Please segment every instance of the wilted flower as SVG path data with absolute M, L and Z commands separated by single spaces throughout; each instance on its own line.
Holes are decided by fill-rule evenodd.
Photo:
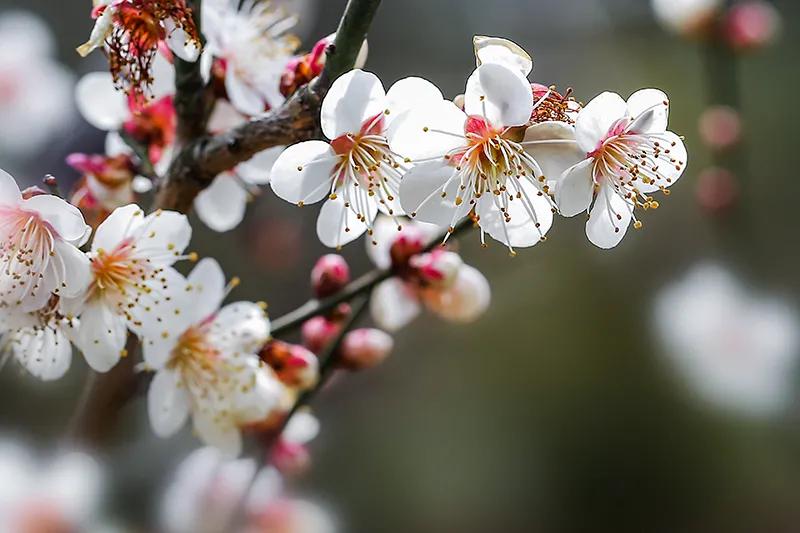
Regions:
M 69 297 L 74 297 L 86 289 L 90 279 L 88 258 L 77 248 L 85 243 L 91 232 L 79 210 L 56 196 L 45 194 L 38 194 L 29 198 L 24 198 L 14 178 L 0 169 L 0 310 L 27 312 L 38 310 L 45 306 L 53 294 Z
M 104 47 L 108 55 L 111 74 L 116 86 L 126 91 L 133 98 L 139 102 L 148 93 L 149 87 L 153 82 L 152 66 L 162 43 L 167 43 L 172 52 L 183 60 L 194 62 L 200 55 L 200 39 L 193 19 L 193 15 L 185 0 L 99 0 L 91 13 L 96 22 L 89 40 L 77 49 L 83 57 L 100 47 Z
M 238 0 L 217 0 L 204 2 L 202 12 L 202 26 L 206 42 L 201 61 L 210 76 L 218 76 L 222 78 L 227 98 L 237 110 L 248 115 L 257 115 L 282 103 L 285 99 L 280 90 L 281 74 L 299 44 L 299 40 L 287 32 L 296 24 L 296 17 L 286 15 L 272 3 L 249 0 L 243 3 Z
M 0 443 L 0 478 L 2 482 L 0 489 L 0 531 L 7 533 L 50 533 L 74 531 L 90 531 L 97 523 L 97 514 L 103 486 L 103 474 L 100 466 L 94 459 L 82 453 L 74 452 L 63 453 L 46 462 L 32 456 L 26 449 L 15 443 L 7 441 Z
M 583 108 L 578 116 L 575 127 L 575 141 L 564 140 L 564 149 L 573 151 L 573 157 L 583 160 L 566 170 L 557 182 L 555 196 L 560 213 L 567 217 L 589 210 L 589 219 L 586 224 L 586 234 L 591 242 L 601 248 L 611 248 L 621 242 L 632 219 L 636 228 L 642 227 L 635 215 L 634 208 L 653 209 L 659 206 L 650 194 L 659 190 L 668 195 L 667 188 L 674 184 L 686 169 L 687 155 L 682 139 L 667 129 L 669 103 L 665 93 L 655 89 L 644 89 L 633 94 L 626 103 L 618 94 L 607 92 L 599 95 Z M 537 150 L 546 148 L 537 146 Z
M 478 318 L 488 307 L 491 295 L 487 279 L 476 269 L 463 263 L 457 253 L 439 248 L 423 254 L 423 249 L 434 237 L 436 229 L 430 225 L 412 222 L 405 224 L 399 233 L 393 221 L 385 216 L 376 220 L 375 229 L 380 245 L 367 244 L 367 251 L 374 263 L 381 268 L 393 268 L 397 275 L 376 286 L 370 301 L 372 316 L 379 326 L 389 331 L 397 331 L 406 325 L 420 313 L 423 305 L 446 320 L 457 322 L 471 322 Z
M 0 149 L 6 158 L 24 156 L 37 153 L 56 131 L 65 125 L 73 113 L 70 103 L 73 75 L 53 59 L 54 44 L 50 29 L 38 18 L 26 12 L 6 12 L 0 19 L 0 123 L 14 126 L 5 129 L 0 136 Z
M 401 215 L 397 192 L 406 167 L 402 158 L 390 148 L 391 138 L 411 108 L 442 101 L 441 92 L 422 78 L 406 78 L 395 83 L 387 93 L 376 75 L 359 70 L 354 70 L 336 79 L 322 104 L 321 119 L 323 133 L 332 141 L 307 141 L 288 147 L 275 163 L 271 185 L 275 194 L 287 201 L 303 205 L 327 199 L 320 212 L 317 222 L 317 235 L 324 245 L 337 248 L 356 239 L 366 231 L 371 233 L 373 222 L 379 210 L 390 215 Z
M 148 406 L 151 424 L 157 436 L 168 437 L 178 432 L 191 414 L 194 429 L 203 441 L 218 448 L 230 456 L 239 455 L 241 447 L 240 427 L 264 421 L 281 400 L 285 390 L 270 368 L 260 362 L 257 353 L 269 338 L 270 326 L 262 307 L 255 303 L 239 302 L 220 307 L 227 293 L 224 274 L 215 260 L 206 258 L 197 265 L 188 278 L 188 283 L 165 291 L 179 306 L 174 314 L 164 317 L 159 334 L 146 336 L 143 343 L 145 364 L 157 371 L 148 393 Z
M 91 263 L 91 283 L 83 293 L 61 301 L 70 315 L 80 319 L 73 340 L 95 370 L 105 371 L 113 367 L 126 352 L 125 347 L 129 329 L 141 336 L 156 336 L 168 329 L 169 319 L 181 311 L 180 302 L 170 297 L 171 291 L 180 290 L 186 285 L 184 279 L 172 266 L 175 262 L 191 257 L 182 255 L 191 237 L 191 228 L 185 216 L 172 211 L 159 211 L 147 216 L 135 203 L 117 209 L 99 226 L 94 236 L 90 253 Z
M 791 397 L 793 377 L 800 349 L 800 317 L 795 309 L 779 298 L 758 294 L 745 288 L 725 268 L 712 264 L 705 264 L 695 268 L 683 279 L 662 290 L 655 302 L 654 318 L 656 331 L 669 354 L 695 390 L 706 399 L 717 404 L 755 415 L 774 413 L 787 405 Z
M 660 24 L 668 30 L 682 35 L 693 36 L 707 33 L 714 19 L 718 15 L 724 4 L 724 0 L 650 0 L 656 18 Z

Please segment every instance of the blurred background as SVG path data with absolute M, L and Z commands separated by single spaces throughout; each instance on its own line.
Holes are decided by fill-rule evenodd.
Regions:
M 703 384 L 670 355 L 669 326 L 663 328 L 664 291 L 681 283 L 696 265 L 713 261 L 729 271 L 747 297 L 779 299 L 786 308 L 787 329 L 798 329 L 794 309 L 800 287 L 796 206 L 800 191 L 800 152 L 794 144 L 800 112 L 792 102 L 800 76 L 794 64 L 800 49 L 800 4 L 791 0 L 774 1 L 784 23 L 777 43 L 758 52 L 736 56 L 744 139 L 734 155 L 714 156 L 698 132 L 698 119 L 710 103 L 730 103 L 730 85 L 712 65 L 707 46 L 662 30 L 645 0 L 385 0 L 369 35 L 370 55 L 367 67 L 388 85 L 410 74 L 431 79 L 451 98 L 460 93 L 475 62 L 470 42 L 474 34 L 505 36 L 533 53 L 535 82 L 573 88 L 576 99 L 586 102 L 604 89 L 627 95 L 642 87 L 659 87 L 671 96 L 670 129 L 686 136 L 690 157 L 688 171 L 657 210 L 643 215 L 644 229 L 630 233 L 613 251 L 598 250 L 587 242 L 581 217 L 557 220 L 547 242 L 510 258 L 502 244 L 481 249 L 476 234 L 460 239 L 464 260 L 484 272 L 492 284 L 491 310 L 475 324 L 458 327 L 427 315 L 396 336 L 396 352 L 378 369 L 338 379 L 313 405 L 324 426 L 312 445 L 313 469 L 297 484 L 323 501 L 353 532 L 696 532 L 800 532 L 800 410 L 792 344 L 786 362 L 760 387 L 782 387 L 780 405 L 748 410 L 746 395 L 734 386 L 720 394 L 703 392 Z M 196 223 L 193 249 L 218 258 L 226 272 L 245 280 L 233 297 L 268 301 L 273 317 L 289 311 L 310 297 L 308 271 L 324 250 L 315 237 L 316 209 L 299 210 L 264 191 L 236 232 L 221 236 Z M 113 474 L 110 508 L 114 515 L 146 524 L 178 460 L 198 444 L 187 429 L 178 439 L 158 441 L 149 430 L 143 397 L 126 408 L 115 447 L 106 458 Z M 43 446 L 55 441 L 67 426 L 88 368 L 77 356 L 66 379 L 44 385 L 9 363 L 0 373 L 0 431 Z M 31 149 L 0 141 L 1 167 L 32 184 L 51 172 L 65 183 L 78 175 L 63 163 L 67 153 L 102 151 L 103 134 L 82 121 L 68 96 L 44 115 L 52 135 Z M 82 61 L 73 49 L 87 37 L 92 25 L 85 0 L 0 0 L 0 13 L 23 9 L 41 15 L 53 32 L 52 60 L 64 66 L 66 79 L 106 67 L 101 53 Z M 310 0 L 300 28 L 305 50 L 336 28 L 345 0 Z M 749 324 L 733 310 L 717 325 L 734 352 L 745 342 Z M 735 174 L 740 202 L 729 208 L 725 179 L 707 182 L 699 177 L 707 167 L 722 162 Z M 371 269 L 360 240 L 342 251 L 356 274 Z M 0 138 L 12 140 L 31 124 L 7 113 Z M 49 84 L 41 98 L 55 100 L 60 89 Z M 753 341 L 752 363 L 757 368 L 761 346 Z M 686 309 L 677 303 L 666 308 L 680 316 Z

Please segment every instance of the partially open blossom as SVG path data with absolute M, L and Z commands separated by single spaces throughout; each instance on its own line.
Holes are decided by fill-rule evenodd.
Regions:
M 270 148 L 258 153 L 248 160 L 240 163 L 235 168 L 217 175 L 212 183 L 198 194 L 194 202 L 194 208 L 199 218 L 214 231 L 225 232 L 236 228 L 244 219 L 248 202 L 260 192 L 259 187 L 269 183 L 273 166 L 278 157 L 284 151 L 284 146 Z M 245 122 L 246 118 L 225 101 L 218 101 L 209 121 L 208 130 L 213 133 L 225 131 Z
M 72 298 L 85 290 L 89 282 L 89 260 L 79 249 L 87 240 L 91 231 L 79 210 L 56 196 L 45 194 L 24 198 L 14 178 L 0 169 L 0 309 L 25 312 L 40 310 L 47 304 L 53 294 Z
M 249 0 L 243 4 L 238 0 L 218 0 L 204 3 L 202 11 L 203 27 L 206 43 L 201 61 L 209 75 L 219 75 L 222 79 L 227 98 L 237 110 L 248 115 L 257 115 L 284 102 L 280 87 L 282 73 L 298 46 L 300 40 L 287 32 L 296 24 L 296 18 L 284 13 L 272 3 Z
M 448 321 L 464 323 L 473 321 L 487 310 L 491 298 L 491 291 L 487 280 L 477 269 L 464 264 L 455 252 L 440 248 L 427 253 L 418 252 L 408 257 L 396 252 L 396 246 L 408 250 L 408 243 L 417 241 L 423 234 L 425 244 L 430 243 L 437 233 L 436 227 L 415 222 L 405 223 L 399 233 L 394 222 L 387 217 L 381 217 L 376 221 L 375 230 L 381 245 L 366 244 L 368 253 L 377 266 L 384 268 L 391 266 L 397 275 L 383 282 L 376 287 L 370 302 L 372 316 L 380 327 L 389 331 L 397 331 L 412 321 L 421 311 L 423 306 Z
M 701 208 L 710 214 L 715 215 L 730 209 L 737 204 L 740 193 L 739 183 L 735 175 L 727 169 L 719 167 L 711 167 L 702 171 L 698 176 L 695 191 L 696 199 Z
M 703 264 L 691 270 L 687 276 L 662 290 L 655 301 L 654 318 L 655 329 L 666 351 L 690 385 L 701 397 L 717 405 L 752 415 L 766 415 L 773 414 L 788 406 L 792 398 L 794 377 L 800 351 L 800 317 L 796 309 L 780 298 L 761 294 L 744 286 L 726 269 L 716 264 Z
M 2 482 L 0 493 L 0 531 L 7 533 L 53 533 L 102 530 L 98 515 L 104 482 L 102 469 L 94 459 L 80 452 L 65 452 L 46 460 L 36 457 L 18 443 L 3 440 L 0 444 L 0 478 Z
M 279 404 L 284 394 L 284 388 L 270 368 L 259 360 L 258 352 L 269 337 L 270 325 L 261 305 L 249 302 L 236 302 L 220 308 L 227 292 L 224 275 L 217 262 L 209 258 L 199 262 L 188 278 L 189 283 L 166 290 L 165 294 L 180 305 L 172 315 L 164 317 L 157 334 L 146 334 L 143 342 L 145 363 L 156 372 L 148 393 L 148 409 L 153 430 L 159 436 L 168 437 L 180 430 L 191 415 L 195 432 L 207 444 L 217 447 L 229 456 L 239 455 L 241 448 L 241 427 L 264 421 Z
M 285 475 L 296 475 L 305 471 L 310 464 L 310 455 L 306 445 L 317 436 L 320 428 L 320 424 L 316 417 L 307 410 L 298 410 L 288 421 L 285 427 L 271 451 L 269 459 L 271 464 L 280 472 Z
M 51 31 L 40 19 L 30 13 L 6 10 L 0 18 L 0 123 L 8 125 L 0 134 L 0 149 L 7 164 L 9 158 L 24 157 L 38 153 L 56 132 L 63 131 L 73 115 L 70 99 L 74 82 L 72 73 L 54 60 L 55 44 Z
M 196 61 L 200 52 L 200 40 L 191 10 L 184 0 L 101 0 L 91 12 L 96 22 L 88 41 L 77 49 L 83 57 L 103 46 L 109 58 L 110 71 L 116 86 L 126 92 L 138 102 L 146 96 L 153 81 L 152 66 L 162 43 L 166 43 L 174 54 L 186 61 Z
M 742 127 L 740 114 L 734 109 L 728 106 L 718 105 L 707 108 L 701 115 L 699 121 L 699 131 L 702 139 L 706 145 L 715 150 L 723 150 L 731 148 L 741 141 Z
M 338 292 L 346 286 L 350 281 L 350 269 L 345 259 L 341 256 L 337 254 L 328 254 L 321 257 L 314 266 L 311 272 L 311 283 L 314 294 L 317 298 L 324 298 L 332 295 Z
M 651 0 L 652 7 L 657 20 L 667 30 L 686 36 L 697 36 L 708 35 L 713 26 L 714 20 L 724 6 L 724 0 Z
M 556 184 L 555 199 L 561 214 L 570 217 L 589 210 L 586 233 L 591 242 L 601 248 L 611 248 L 617 245 L 624 236 L 632 219 L 636 229 L 642 226 L 635 214 L 635 209 L 656 209 L 659 203 L 650 195 L 656 191 L 664 192 L 679 179 L 687 165 L 687 153 L 681 137 L 667 130 L 669 102 L 665 93 L 655 89 L 644 89 L 633 94 L 626 103 L 618 94 L 607 92 L 599 95 L 583 108 L 577 118 L 573 142 L 566 138 L 561 145 L 540 145 L 534 141 L 529 144 L 537 150 L 559 148 L 565 157 L 574 157 L 578 162 L 566 170 Z M 528 136 L 539 128 L 547 128 L 549 124 L 540 124 L 529 129 Z
M 0 306 L 0 353 L 6 349 L 10 350 L 17 362 L 30 374 L 44 381 L 60 379 L 70 367 L 72 356 L 72 346 L 70 342 L 71 329 L 75 327 L 75 321 L 66 317 L 60 309 L 58 296 L 52 296 L 50 300 L 43 308 L 30 312 L 8 311 Z
M 322 131 L 331 142 L 308 141 L 290 146 L 275 162 L 271 186 L 277 196 L 301 206 L 326 199 L 317 221 L 317 235 L 324 245 L 337 248 L 356 239 L 365 232 L 372 233 L 373 222 L 379 211 L 395 217 L 402 214 L 397 194 L 406 167 L 404 161 L 390 146 L 392 136 L 411 108 L 443 101 L 440 90 L 422 78 L 406 78 L 397 82 L 386 92 L 375 74 L 353 69 L 336 80 L 322 103 L 321 116 Z
M 413 218 L 452 230 L 459 220 L 474 212 L 481 230 L 482 243 L 486 234 L 510 247 L 530 247 L 543 240 L 553 221 L 553 207 L 540 162 L 527 152 L 522 143 L 526 125 L 530 122 L 536 107 L 530 82 L 526 78 L 532 63 L 517 60 L 511 44 L 496 47 L 507 52 L 496 54 L 486 54 L 467 82 L 463 111 L 447 100 L 428 107 L 417 106 L 399 127 L 391 142 L 391 148 L 417 164 L 405 175 L 400 188 L 400 198 L 403 209 Z
M 360 370 L 374 367 L 384 361 L 390 354 L 394 346 L 394 341 L 392 337 L 383 331 L 372 328 L 360 328 L 349 332 L 344 338 L 340 350 L 340 361 L 343 366 L 351 370 Z
M 310 389 L 317 383 L 319 375 L 319 364 L 316 355 L 303 346 L 292 344 L 277 340 L 272 340 L 263 347 L 259 353 L 259 357 L 272 368 L 279 380 L 289 388 L 299 391 L 304 391 Z
M 106 371 L 113 367 L 126 352 L 125 345 L 129 329 L 140 336 L 157 336 L 168 330 L 169 319 L 181 312 L 180 302 L 170 296 L 171 291 L 182 290 L 185 285 L 184 278 L 171 266 L 176 262 L 190 257 L 183 255 L 191 237 L 191 228 L 185 216 L 172 211 L 159 211 L 147 216 L 135 203 L 117 209 L 100 225 L 95 233 L 89 255 L 91 262 L 91 283 L 82 293 L 62 302 L 69 316 L 80 319 L 72 339 L 95 370 Z
M 280 93 L 289 98 L 298 88 L 308 83 L 321 74 L 325 66 L 327 49 L 333 42 L 336 34 L 331 34 L 317 42 L 309 53 L 295 57 L 286 63 L 280 81 Z M 363 68 L 366 63 L 368 51 L 368 45 L 365 40 L 355 62 L 354 68 L 359 69 Z
M 775 40 L 781 29 L 781 16 L 777 9 L 769 2 L 761 0 L 747 0 L 738 3 L 731 7 L 725 18 L 723 29 L 724 37 L 733 48 L 739 50 L 756 50 L 769 45 Z

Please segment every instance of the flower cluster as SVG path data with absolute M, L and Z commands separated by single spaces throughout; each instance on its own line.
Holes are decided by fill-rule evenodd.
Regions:
M 614 93 L 602 93 L 584 107 L 546 87 L 527 81 L 533 65 L 529 55 L 516 44 L 500 38 L 476 37 L 474 45 L 478 66 L 467 81 L 462 108 L 445 98 L 433 84 L 420 78 L 404 78 L 385 91 L 378 77 L 356 69 L 335 81 L 322 104 L 321 124 L 328 141 L 307 141 L 289 147 L 277 160 L 272 171 L 271 186 L 276 195 L 300 206 L 325 200 L 316 225 L 321 243 L 337 248 L 367 233 L 377 245 L 375 220 L 379 212 L 393 218 L 399 227 L 403 214 L 451 232 L 464 217 L 472 217 L 481 229 L 481 242 L 486 234 L 510 248 L 530 247 L 545 239 L 557 212 L 569 217 L 588 210 L 587 235 L 596 246 L 609 249 L 619 243 L 631 222 L 642 227 L 634 211 L 659 207 L 652 193 L 665 190 L 682 176 L 688 157 L 681 138 L 667 130 L 669 103 L 666 94 L 653 88 L 636 92 L 626 101 Z

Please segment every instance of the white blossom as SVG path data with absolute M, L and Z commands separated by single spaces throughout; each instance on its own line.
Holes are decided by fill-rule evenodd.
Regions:
M 163 318 L 162 333 L 156 336 L 144 336 L 144 360 L 156 373 L 147 396 L 151 424 L 156 434 L 165 437 L 177 433 L 191 414 L 195 431 L 204 442 L 218 448 L 231 456 L 239 455 L 241 447 L 240 427 L 263 421 L 283 401 L 284 389 L 270 368 L 262 364 L 257 353 L 269 338 L 270 326 L 262 307 L 251 302 L 236 302 L 219 308 L 226 294 L 225 278 L 217 262 L 212 259 L 203 259 L 190 274 L 186 287 L 171 291 L 176 302 L 182 302 L 179 312 Z
M 701 264 L 693 269 L 682 279 L 662 289 L 654 303 L 654 326 L 666 352 L 694 390 L 703 398 L 717 405 L 747 414 L 758 415 L 774 414 L 787 406 L 792 398 L 794 373 L 800 353 L 800 314 L 781 298 L 762 294 L 745 287 L 726 269 L 716 264 Z
M 275 194 L 287 201 L 301 205 L 315 203 L 327 198 L 317 219 L 317 234 L 323 244 L 330 247 L 339 247 L 356 239 L 365 232 L 372 233 L 372 224 L 379 211 L 392 216 L 402 215 L 397 195 L 401 179 L 406 169 L 404 161 L 390 146 L 391 138 L 414 106 L 427 106 L 442 101 L 442 95 L 436 87 L 422 78 L 406 78 L 397 82 L 386 92 L 376 75 L 360 70 L 353 70 L 337 79 L 323 101 L 321 113 L 322 131 L 331 142 L 308 141 L 293 145 L 283 152 L 274 165 L 270 184 Z

